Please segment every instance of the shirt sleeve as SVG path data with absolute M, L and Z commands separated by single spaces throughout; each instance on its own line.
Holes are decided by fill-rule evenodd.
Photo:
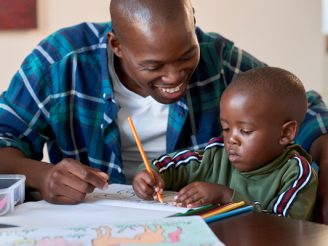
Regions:
M 237 78 L 237 76 L 241 73 L 257 67 L 264 67 L 268 65 L 259 60 L 246 51 L 241 49 L 237 47 L 231 42 L 227 42 L 226 47 L 224 50 L 223 55 L 223 64 L 222 64 L 224 72 L 223 75 L 224 75 L 224 79 L 227 85 Z
M 2 94 L 0 98 L 0 147 L 13 147 L 18 149 L 24 153 L 27 157 L 31 157 L 35 159 L 41 160 L 43 156 L 43 146 L 47 138 L 45 132 L 47 128 L 47 122 L 49 115 L 49 109 L 50 93 L 47 85 L 46 72 L 41 70 L 42 65 L 42 60 L 35 49 L 24 61 L 21 67 L 14 76 L 7 91 Z
M 184 150 L 170 155 L 164 155 L 152 162 L 153 165 L 157 170 L 165 182 L 165 189 L 178 191 L 185 186 L 193 182 L 200 181 L 214 183 L 218 183 L 222 175 L 224 180 L 226 172 L 222 171 L 222 167 L 226 167 L 228 162 L 227 158 L 223 158 L 224 150 L 222 140 L 221 138 L 212 138 L 204 149 L 197 151 Z
M 191 150 L 187 150 L 168 155 L 164 155 L 157 159 L 153 160 L 153 164 L 156 168 L 160 175 L 164 181 L 165 185 L 165 189 L 170 190 L 178 191 L 182 188 L 188 184 L 197 180 L 203 180 L 204 177 L 200 178 L 199 176 L 203 169 L 204 163 L 202 163 L 203 157 L 202 152 L 190 151 Z
M 281 188 L 279 193 L 270 203 L 267 209 L 271 213 L 279 216 L 288 217 L 299 219 L 308 220 L 312 219 L 312 215 L 315 203 L 316 198 L 317 184 L 318 183 L 317 176 L 315 172 L 309 163 L 303 158 L 298 156 L 291 159 L 296 163 L 287 163 L 290 167 L 285 173 L 281 180 Z
M 315 140 L 323 134 L 327 134 L 328 130 L 328 110 L 320 95 L 314 91 L 308 91 L 307 94 L 308 104 L 308 108 L 307 113 L 301 125 L 299 130 L 295 141 L 308 151 Z

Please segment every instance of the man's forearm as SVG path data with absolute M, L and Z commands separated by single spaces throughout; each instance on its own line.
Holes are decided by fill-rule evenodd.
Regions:
M 317 196 L 318 195 L 317 199 L 316 216 L 316 221 L 323 223 L 328 224 L 328 133 L 318 138 L 312 145 L 310 149 L 310 153 L 313 157 L 313 161 L 317 163 L 319 167 L 319 171 L 318 175 L 319 181 Z
M 47 171 L 53 165 L 39 161 L 26 158 L 22 152 L 15 148 L 7 147 L 3 147 L 5 148 L 0 148 L 0 174 L 22 174 L 26 176 L 26 188 L 33 188 L 39 190 L 42 183 L 42 177 L 44 177 L 43 173 Z

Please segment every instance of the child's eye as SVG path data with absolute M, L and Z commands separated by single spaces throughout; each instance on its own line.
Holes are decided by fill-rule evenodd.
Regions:
M 240 132 L 243 134 L 248 135 L 252 133 L 254 131 L 245 129 L 240 129 Z
M 229 128 L 222 128 L 223 133 L 224 132 L 227 132 L 231 129 Z

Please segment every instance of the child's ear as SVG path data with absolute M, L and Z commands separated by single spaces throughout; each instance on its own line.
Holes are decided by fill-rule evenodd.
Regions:
M 121 44 L 116 35 L 112 32 L 108 32 L 108 45 L 109 45 L 116 56 L 121 57 Z
M 279 142 L 279 144 L 284 145 L 286 145 L 292 142 L 294 139 L 296 135 L 297 131 L 298 124 L 297 121 L 288 121 L 282 125 L 281 132 L 281 136 Z

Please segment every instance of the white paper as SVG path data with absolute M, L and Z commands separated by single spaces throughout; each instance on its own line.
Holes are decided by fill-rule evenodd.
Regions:
M 88 195 L 85 202 L 77 205 L 58 205 L 49 203 L 45 201 L 29 202 L 16 206 L 13 212 L 4 216 L 0 217 L 1 223 L 25 227 L 60 226 L 100 225 L 101 224 L 129 221 L 134 221 L 150 219 L 158 219 L 163 218 L 178 212 L 183 212 L 189 210 L 186 208 L 178 208 L 170 205 L 152 201 L 143 201 L 135 196 L 132 192 L 132 187 L 125 185 L 110 185 L 106 191 L 98 190 Z
M 163 205 L 158 201 L 148 201 L 140 199 L 135 193 L 131 185 L 112 184 L 105 190 L 96 189 L 93 193 L 87 195 L 86 202 L 89 203 L 94 203 L 114 206 L 135 208 L 142 209 L 164 211 L 166 211 L 174 213 L 183 212 L 187 211 L 189 209 L 182 207 L 178 207 L 171 205 L 173 201 L 174 197 L 177 193 L 172 191 L 164 191 L 163 196 Z

